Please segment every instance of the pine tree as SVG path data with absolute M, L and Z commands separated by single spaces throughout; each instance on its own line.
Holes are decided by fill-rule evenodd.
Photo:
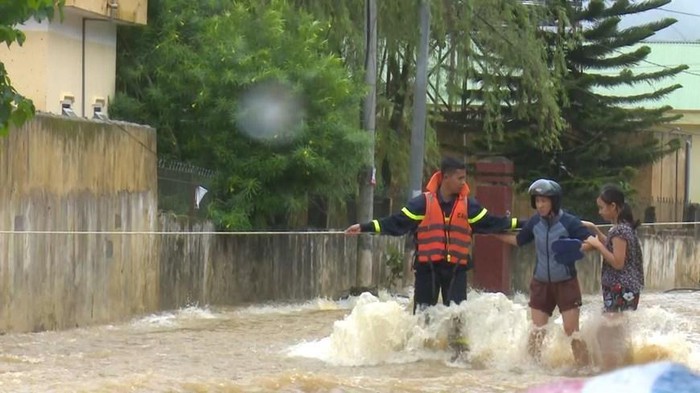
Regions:
M 542 32 L 550 46 L 550 62 L 555 63 L 555 51 L 562 47 L 559 42 L 574 42 L 569 48 L 564 47 L 564 60 L 567 71 L 564 77 L 552 82 L 563 86 L 565 93 L 559 98 L 563 116 L 567 126 L 559 139 L 559 144 L 550 149 L 537 143 L 532 136 L 534 125 L 519 120 L 513 115 L 502 140 L 492 143 L 481 136 L 475 145 L 474 152 L 490 150 L 490 154 L 504 155 L 515 161 L 516 175 L 523 186 L 540 177 L 556 178 L 564 187 L 567 205 L 577 213 L 592 219 L 596 217 L 594 199 L 603 183 L 617 183 L 627 188 L 637 169 L 653 162 L 680 147 L 677 139 L 663 145 L 648 131 L 677 119 L 681 116 L 669 113 L 672 108 L 667 105 L 658 105 L 666 95 L 683 86 L 673 83 L 672 77 L 687 69 L 687 65 L 678 65 L 647 73 L 631 71 L 634 67 L 644 63 L 651 50 L 642 41 L 675 23 L 676 19 L 668 18 L 628 28 L 620 28 L 621 17 L 658 8 L 668 4 L 671 0 L 654 0 L 632 3 L 627 0 L 614 1 L 592 0 L 584 7 L 578 7 L 567 1 L 561 0 L 549 5 L 553 28 L 543 28 Z M 615 94 L 613 89 L 625 85 L 632 86 L 647 84 L 649 90 L 642 94 L 630 95 Z M 473 124 L 483 121 L 478 115 L 472 118 Z M 563 15 L 556 15 L 554 9 L 566 11 Z

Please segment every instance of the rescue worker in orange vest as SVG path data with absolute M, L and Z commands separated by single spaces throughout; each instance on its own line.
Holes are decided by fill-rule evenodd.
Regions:
M 472 268 L 471 251 L 472 233 L 497 233 L 521 227 L 521 222 L 514 218 L 492 216 L 473 198 L 469 196 L 469 188 L 466 182 L 466 165 L 458 160 L 449 157 L 442 160 L 440 171 L 432 175 L 424 193 L 411 199 L 400 211 L 390 216 L 365 223 L 351 225 L 345 230 L 345 234 L 357 234 L 363 232 L 369 232 L 399 236 L 413 231 L 416 245 L 414 264 L 414 312 L 437 304 L 439 292 L 444 305 L 449 306 L 451 302 L 458 304 L 467 298 L 467 282 L 466 271 Z

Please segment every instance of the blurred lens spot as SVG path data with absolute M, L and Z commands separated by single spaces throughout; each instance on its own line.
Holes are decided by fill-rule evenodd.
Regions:
M 304 120 L 304 109 L 300 98 L 294 93 L 290 87 L 278 82 L 269 82 L 256 85 L 245 92 L 241 98 L 235 114 L 235 122 L 239 130 L 246 135 L 256 140 L 272 143 L 286 143 L 296 138 L 302 131 Z

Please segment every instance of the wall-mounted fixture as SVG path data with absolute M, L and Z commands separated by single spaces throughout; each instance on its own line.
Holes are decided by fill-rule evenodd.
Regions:
M 104 98 L 96 98 L 93 105 L 93 119 L 96 119 L 105 121 L 109 120 L 108 116 L 107 115 L 104 111 L 105 106 L 105 102 L 106 102 Z
M 73 111 L 73 104 L 76 98 L 71 94 L 63 94 L 61 101 L 61 111 L 62 115 L 70 117 L 76 117 L 74 118 L 80 117 Z
M 119 7 L 118 0 L 107 0 L 107 11 L 109 18 L 116 18 L 118 15 L 118 9 Z

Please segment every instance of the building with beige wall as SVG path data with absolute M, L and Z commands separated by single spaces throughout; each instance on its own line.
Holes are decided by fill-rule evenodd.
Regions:
M 647 58 L 631 70 L 636 74 L 656 72 L 683 64 L 688 65 L 688 69 L 672 77 L 645 84 L 630 86 L 623 85 L 603 91 L 607 94 L 623 96 L 632 96 L 649 92 L 677 84 L 683 86 L 660 100 L 644 102 L 637 104 L 652 108 L 668 105 L 674 108 L 672 113 L 682 115 L 680 119 L 649 131 L 652 135 L 663 143 L 676 138 L 680 143 L 680 148 L 652 165 L 640 169 L 634 183 L 637 192 L 640 211 L 653 206 L 658 221 L 683 221 L 684 213 L 689 203 L 700 203 L 700 101 L 697 94 L 700 89 L 700 64 L 693 59 L 700 59 L 700 42 L 645 42 L 629 49 L 633 50 L 642 45 L 650 47 L 651 51 Z M 620 70 L 610 70 L 610 74 L 617 74 Z
M 22 46 L 14 44 L 9 48 L 0 46 L 0 59 L 5 65 L 13 85 L 19 93 L 31 99 L 38 111 L 54 113 L 73 113 L 80 117 L 93 117 L 96 111 L 108 114 L 109 100 L 114 96 L 116 68 L 116 37 L 118 24 L 146 24 L 147 0 L 66 0 L 62 19 L 58 16 L 52 21 L 37 22 L 32 19 L 18 27 L 26 34 L 26 40 Z

